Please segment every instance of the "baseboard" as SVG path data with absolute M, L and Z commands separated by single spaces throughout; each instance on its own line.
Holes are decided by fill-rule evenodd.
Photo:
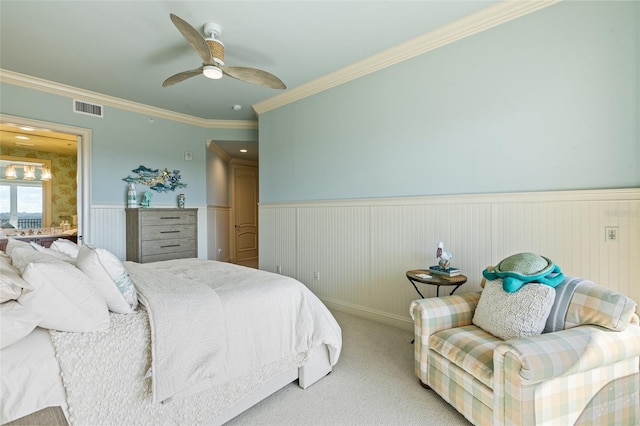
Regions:
M 414 327 L 413 322 L 410 318 L 406 318 L 380 311 L 375 310 L 361 306 L 347 303 L 340 301 L 319 297 L 322 301 L 329 309 L 353 315 L 359 317 L 410 331 L 413 331 Z

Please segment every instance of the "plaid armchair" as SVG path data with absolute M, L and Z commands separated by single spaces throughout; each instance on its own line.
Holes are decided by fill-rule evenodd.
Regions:
M 424 386 L 432 389 L 475 425 L 501 425 L 640 424 L 640 328 L 635 302 L 625 296 L 588 281 L 577 287 L 570 297 L 562 330 L 504 341 L 474 325 L 472 321 L 481 293 L 475 293 L 412 301 L 410 311 L 414 320 L 415 338 L 414 354 L 416 374 Z

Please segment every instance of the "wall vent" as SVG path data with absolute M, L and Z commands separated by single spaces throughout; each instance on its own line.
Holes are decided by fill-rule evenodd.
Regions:
M 103 116 L 103 106 L 101 105 L 93 104 L 74 99 L 73 102 L 73 111 L 77 113 L 89 115 L 102 118 Z

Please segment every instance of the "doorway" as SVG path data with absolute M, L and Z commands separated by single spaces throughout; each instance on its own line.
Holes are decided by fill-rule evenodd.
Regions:
M 89 216 L 90 202 L 90 154 L 91 132 L 87 129 L 2 114 L 0 114 L 0 141 L 3 157 L 21 157 L 31 159 L 46 157 L 49 171 L 53 177 L 47 183 L 52 201 L 43 200 L 47 207 L 43 208 L 41 226 L 47 228 L 52 224 L 59 225 L 63 220 L 76 228 L 79 241 L 86 240 L 90 232 Z M 20 177 L 6 179 L 6 168 L 2 169 L 1 179 L 10 187 L 10 182 L 22 178 L 24 173 L 24 164 L 16 163 L 22 169 Z M 43 165 L 37 175 L 42 181 Z M 4 201 L 1 210 L 5 210 Z M 69 205 L 76 206 L 69 209 Z
M 232 163 L 232 178 L 231 182 L 232 208 L 231 218 L 232 222 L 232 238 L 231 238 L 233 258 L 234 263 L 255 268 L 258 268 L 258 190 L 258 167 Z

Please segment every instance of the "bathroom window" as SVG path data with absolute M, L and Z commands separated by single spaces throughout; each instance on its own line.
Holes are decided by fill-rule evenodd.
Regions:
M 51 194 L 51 182 L 45 177 L 42 181 L 42 172 L 44 168 L 48 168 L 50 174 L 50 162 L 44 160 L 37 162 L 29 162 L 17 157 L 2 156 L 0 163 L 0 217 L 0 224 L 3 228 L 36 229 L 50 226 Z M 34 177 L 29 176 L 29 171 L 34 172 Z

